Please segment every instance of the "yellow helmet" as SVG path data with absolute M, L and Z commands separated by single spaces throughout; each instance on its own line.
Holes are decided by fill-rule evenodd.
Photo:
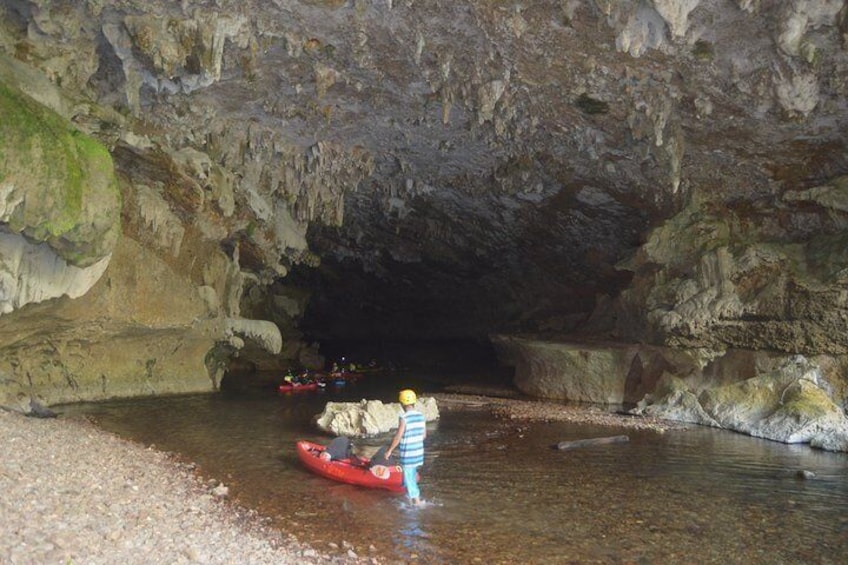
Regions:
M 399 401 L 401 405 L 412 405 L 416 403 L 417 399 L 416 393 L 413 390 L 408 389 L 402 390 L 399 394 Z

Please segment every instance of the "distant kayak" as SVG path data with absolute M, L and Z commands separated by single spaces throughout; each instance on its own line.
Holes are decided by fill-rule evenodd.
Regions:
M 389 490 L 395 492 L 404 492 L 402 468 L 398 466 L 376 466 L 370 469 L 368 468 L 369 460 L 362 458 L 353 458 L 327 461 L 321 458 L 320 454 L 325 450 L 325 446 L 308 441 L 302 440 L 296 443 L 297 450 L 300 461 L 311 471 L 321 476 L 338 482 L 370 488 L 377 488 Z
M 318 383 L 312 382 L 313 383 L 301 384 L 284 383 L 278 386 L 278 392 L 284 393 L 285 392 L 295 392 L 315 390 L 318 389 Z

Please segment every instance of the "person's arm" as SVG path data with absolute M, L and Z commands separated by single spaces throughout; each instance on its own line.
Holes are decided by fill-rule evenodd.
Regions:
M 401 417 L 399 420 L 399 424 L 395 436 L 394 436 L 390 445 L 386 452 L 386 459 L 390 458 L 393 451 L 399 444 L 403 435 L 405 428 L 405 420 Z

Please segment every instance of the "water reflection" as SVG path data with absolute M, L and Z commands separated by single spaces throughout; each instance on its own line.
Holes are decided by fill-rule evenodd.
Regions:
M 479 413 L 444 412 L 441 421 L 428 427 L 427 459 L 421 478 L 422 495 L 430 503 L 423 508 L 410 508 L 401 496 L 334 483 L 306 472 L 299 464 L 294 447 L 295 439 L 329 440 L 310 423 L 327 400 L 370 398 L 392 400 L 395 391 L 375 386 L 334 396 L 257 394 L 236 396 L 208 395 L 103 403 L 65 409 L 92 414 L 102 427 L 165 450 L 179 452 L 199 464 L 202 473 L 225 481 L 240 501 L 261 511 L 278 525 L 322 549 L 348 541 L 360 555 L 369 555 L 369 546 L 390 562 L 413 560 L 430 563 L 840 563 L 848 552 L 848 457 L 800 446 L 790 446 L 706 428 L 661 434 L 569 424 L 522 424 L 500 421 Z M 551 448 L 557 441 L 622 434 L 630 435 L 630 443 L 561 452 Z M 359 441 L 358 448 L 368 453 L 389 437 Z M 796 472 L 803 469 L 816 473 L 814 480 L 798 480 Z

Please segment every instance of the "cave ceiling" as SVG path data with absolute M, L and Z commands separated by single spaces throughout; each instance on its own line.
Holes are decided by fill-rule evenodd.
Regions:
M 304 324 L 327 336 L 477 336 L 500 330 L 570 330 L 590 315 L 599 296 L 612 296 L 628 284 L 629 274 L 617 266 L 641 246 L 647 233 L 695 198 L 769 209 L 784 191 L 812 186 L 848 171 L 846 155 L 848 57 L 844 46 L 845 10 L 841 2 L 774 2 L 751 0 L 537 1 L 347 0 L 172 2 L 34 2 L 3 0 L 2 51 L 63 78 L 63 86 L 127 117 L 120 127 L 151 141 L 145 146 L 116 133 L 113 155 L 123 173 L 167 181 L 174 171 L 150 158 L 150 147 L 202 152 L 231 177 L 234 210 L 222 213 L 217 237 L 229 245 L 239 242 L 241 267 L 262 279 L 308 287 L 314 296 Z M 82 113 L 76 121 L 104 137 L 110 132 Z M 168 200 L 181 211 L 197 206 L 190 194 Z

